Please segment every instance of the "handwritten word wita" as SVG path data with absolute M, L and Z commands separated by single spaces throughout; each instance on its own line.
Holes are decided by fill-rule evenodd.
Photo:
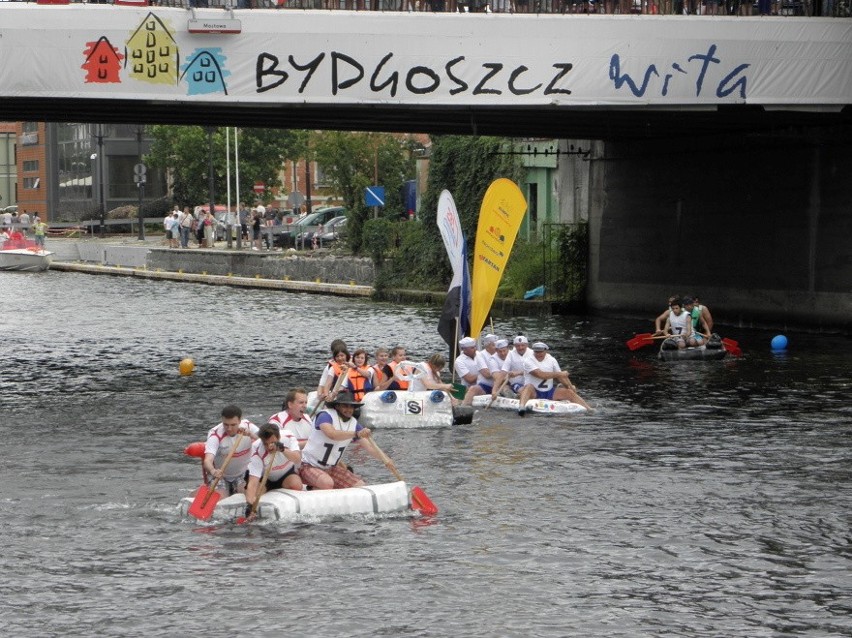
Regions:
M 671 69 L 689 79 L 694 76 L 695 88 L 695 96 L 700 98 L 704 88 L 704 84 L 710 65 L 721 65 L 721 59 L 716 57 L 717 45 L 711 44 L 706 54 L 694 54 L 687 58 L 687 66 L 698 67 L 689 71 L 676 62 L 671 63 Z M 611 58 L 609 70 L 609 76 L 618 91 L 625 86 L 637 97 L 643 97 L 649 88 L 652 76 L 661 77 L 655 64 L 648 65 L 640 85 L 630 75 L 621 72 L 621 60 L 618 54 L 614 54 Z M 751 65 L 747 64 L 740 64 L 727 73 L 715 88 L 715 97 L 723 98 L 738 90 L 740 98 L 746 99 L 747 91 L 747 77 L 743 72 Z M 664 97 L 668 95 L 671 80 L 675 77 L 673 73 L 666 73 L 660 86 L 655 82 L 655 89 L 659 87 L 660 95 Z
M 539 92 L 545 95 L 559 94 L 570 95 L 571 91 L 558 85 L 574 66 L 569 63 L 554 63 L 549 82 L 545 87 L 543 81 L 533 85 L 524 84 L 524 76 L 530 69 L 523 64 L 509 70 L 502 62 L 483 63 L 477 73 L 477 81 L 473 88 L 459 76 L 462 70 L 470 71 L 464 66 L 465 56 L 460 56 L 448 61 L 440 71 L 424 66 L 413 66 L 406 70 L 389 68 L 394 53 L 387 53 L 369 74 L 369 90 L 374 93 L 389 92 L 391 97 L 395 97 L 402 86 L 409 94 L 420 95 L 433 93 L 445 88 L 451 96 L 468 91 L 473 95 L 489 94 L 501 95 L 505 90 L 514 95 L 526 95 Z M 290 54 L 287 59 L 290 68 L 281 68 L 278 56 L 265 52 L 258 55 L 256 65 L 256 92 L 260 93 L 281 87 L 290 79 L 291 72 L 303 74 L 298 90 L 300 94 L 306 90 L 323 63 L 330 65 L 330 87 L 333 95 L 364 82 L 368 71 L 362 63 L 343 53 L 333 51 L 327 56 L 324 51 L 311 60 L 301 63 Z

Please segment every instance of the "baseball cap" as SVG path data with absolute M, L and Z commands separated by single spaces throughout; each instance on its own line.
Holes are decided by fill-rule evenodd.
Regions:
M 547 351 L 549 348 L 547 344 L 543 342 L 535 342 L 532 346 L 532 350 L 535 351 Z
M 459 341 L 459 345 L 462 349 L 466 348 L 475 347 L 476 343 L 475 339 L 469 337 L 465 337 Z
M 520 344 L 527 344 L 529 343 L 527 338 L 523 335 L 519 335 L 514 338 L 513 342 L 515 345 Z

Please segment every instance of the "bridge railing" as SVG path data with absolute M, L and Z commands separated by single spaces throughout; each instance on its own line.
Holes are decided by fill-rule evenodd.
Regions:
M 39 4 L 111 4 L 133 6 L 152 6 L 192 8 L 328 10 L 369 11 L 385 12 L 522 13 L 553 14 L 561 13 L 669 15 L 673 14 L 746 16 L 755 15 L 852 17 L 852 0 L 8 0 L 32 2 Z

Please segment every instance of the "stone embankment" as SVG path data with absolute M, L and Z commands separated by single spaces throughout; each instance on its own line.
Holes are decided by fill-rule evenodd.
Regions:
M 306 252 L 287 251 L 283 252 L 241 250 L 223 248 L 201 249 L 172 249 L 161 245 L 158 239 L 144 241 L 124 239 L 51 240 L 47 248 L 55 253 L 52 269 L 97 274 L 129 276 L 215 285 L 225 285 L 338 295 L 368 297 L 372 295 L 375 270 L 370 259 Z
M 309 251 L 255 251 L 248 249 L 227 248 L 223 241 L 213 248 L 170 249 L 163 244 L 161 235 L 144 240 L 122 238 L 50 239 L 46 247 L 55 254 L 51 268 L 56 270 L 172 281 L 357 297 L 369 297 L 399 303 L 417 303 L 442 306 L 447 293 L 422 290 L 386 289 L 378 293 L 374 287 L 375 271 L 373 262 L 367 258 L 335 255 L 325 250 Z M 549 315 L 555 310 L 549 302 L 497 299 L 491 309 L 498 315 Z

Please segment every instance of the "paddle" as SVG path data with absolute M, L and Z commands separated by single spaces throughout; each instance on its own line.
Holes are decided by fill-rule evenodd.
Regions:
M 722 342 L 726 350 L 734 356 L 738 357 L 742 356 L 742 351 L 736 341 L 729 339 L 723 339 Z
M 626 342 L 627 347 L 632 351 L 634 351 L 651 343 L 654 335 L 651 333 L 642 333 L 635 336 Z
M 630 350 L 636 350 L 647 345 L 650 345 L 655 340 L 666 339 L 676 335 L 669 334 L 656 336 L 651 333 L 644 333 L 635 336 L 635 337 L 627 341 L 626 344 Z
M 494 402 L 496 398 L 500 393 L 507 382 L 509 377 L 507 372 L 505 377 L 501 381 L 499 385 L 493 395 L 491 399 L 484 409 L 487 410 L 491 407 Z
M 419 486 L 415 486 L 411 489 L 410 494 L 412 509 L 420 511 L 422 515 L 431 516 L 438 514 L 438 508 Z M 385 465 L 399 481 L 405 482 L 405 480 L 396 467 L 393 462 L 378 446 L 372 436 L 367 438 Z
M 200 486 L 196 493 L 194 500 L 188 509 L 188 513 L 200 520 L 208 520 L 212 515 L 216 505 L 222 496 L 215 490 L 221 477 L 217 477 L 209 487 L 205 485 Z M 230 462 L 244 434 L 241 429 L 221 469 L 223 475 Z
M 342 370 L 330 392 L 322 399 L 312 411 L 312 416 L 316 416 L 327 401 L 327 398 L 333 394 L 336 395 L 339 391 L 344 381 L 348 374 L 348 367 L 346 371 Z
M 253 503 L 247 517 L 238 517 L 236 521 L 237 524 L 243 524 L 253 517 L 259 506 L 260 499 L 263 493 L 265 493 L 265 486 L 278 451 L 277 449 L 271 454 L 268 466 L 266 466 Z

